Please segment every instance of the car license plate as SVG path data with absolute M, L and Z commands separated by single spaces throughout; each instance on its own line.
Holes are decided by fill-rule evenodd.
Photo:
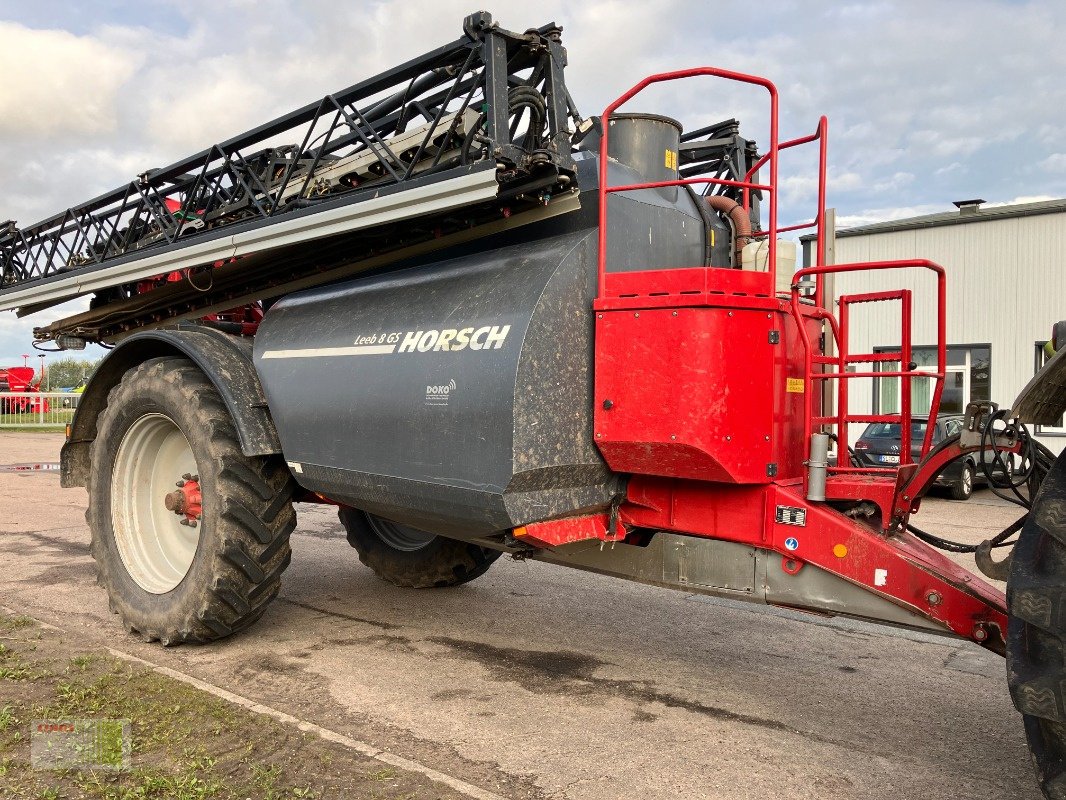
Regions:
M 881 463 L 895 464 L 899 463 L 899 455 L 882 455 L 878 458 L 880 458 Z

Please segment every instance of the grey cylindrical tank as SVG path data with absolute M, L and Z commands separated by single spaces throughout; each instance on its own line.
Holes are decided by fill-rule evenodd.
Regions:
M 678 179 L 679 146 L 682 129 L 681 122 L 656 114 L 614 114 L 609 121 L 608 149 L 610 158 L 630 168 L 648 183 Z M 678 186 L 660 188 L 655 191 L 668 201 L 674 202 L 678 195 Z
M 587 228 L 527 245 L 516 245 L 374 278 L 362 279 L 285 298 L 270 309 L 255 339 L 255 361 L 287 458 L 302 485 L 337 500 L 422 529 L 461 537 L 487 534 L 545 518 L 607 507 L 622 486 L 602 461 L 592 439 L 592 329 L 589 310 L 595 283 L 595 229 Z

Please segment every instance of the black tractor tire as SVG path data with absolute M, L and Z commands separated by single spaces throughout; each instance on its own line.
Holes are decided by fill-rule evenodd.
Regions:
M 97 582 L 107 589 L 111 610 L 119 615 L 128 632 L 139 634 L 144 641 L 159 641 L 165 645 L 216 640 L 248 627 L 260 618 L 280 587 L 280 576 L 292 558 L 288 539 L 297 522 L 291 499 L 296 484 L 281 457 L 248 457 L 242 453 L 235 427 L 219 394 L 207 377 L 188 359 L 169 357 L 149 360 L 130 370 L 109 393 L 107 405 L 100 415 L 91 453 L 92 468 L 88 483 L 89 507 L 86 516 L 91 532 L 91 551 L 97 566 Z M 147 423 L 175 427 L 187 441 L 186 456 L 194 457 L 203 499 L 202 515 L 187 571 L 177 570 L 172 588 L 148 590 L 143 572 L 127 567 L 116 539 L 120 529 L 124 544 L 148 526 L 119 522 L 137 496 L 112 488 L 123 460 L 115 461 L 124 439 L 140 419 L 139 431 Z M 146 444 L 141 451 L 145 468 L 169 472 L 162 456 L 151 462 L 152 449 Z M 162 541 L 176 530 L 172 522 L 153 523 L 154 541 Z M 112 510 L 113 498 L 118 500 L 118 512 Z M 154 500 L 155 491 L 144 495 Z
M 1007 600 L 1009 619 L 1006 647 L 1008 682 L 1014 706 L 1023 714 L 1025 732 L 1041 788 L 1048 799 L 1066 800 L 1066 457 L 1065 453 L 1058 457 L 1043 483 L 1013 551 L 1007 587 Z
M 950 490 L 952 498 L 957 501 L 964 501 L 969 500 L 973 493 L 975 476 L 973 465 L 965 461 L 960 471 L 959 478 L 951 485 Z
M 339 510 L 339 518 L 346 530 L 349 544 L 357 550 L 360 561 L 382 579 L 397 586 L 407 588 L 439 588 L 456 586 L 471 581 L 485 573 L 502 553 L 462 541 L 424 533 L 408 526 L 402 526 L 358 509 L 342 506 Z M 386 539 L 402 544 L 402 548 L 391 543 Z

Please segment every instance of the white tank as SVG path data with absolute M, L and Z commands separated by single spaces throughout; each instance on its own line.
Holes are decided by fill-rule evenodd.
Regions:
M 795 271 L 797 258 L 797 247 L 795 242 L 791 240 L 778 239 L 776 251 L 776 292 L 781 293 L 789 293 L 792 280 L 792 276 Z M 742 268 L 746 270 L 768 271 L 769 240 L 764 237 L 748 243 L 742 250 Z

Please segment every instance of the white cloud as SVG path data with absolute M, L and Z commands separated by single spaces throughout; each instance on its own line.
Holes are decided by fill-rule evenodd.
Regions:
M 1051 195 L 1020 195 L 1008 200 L 996 202 L 989 202 L 983 205 L 984 208 L 997 207 L 1012 205 L 1042 202 L 1059 199 Z
M 130 78 L 140 60 L 140 55 L 111 48 L 96 38 L 76 36 L 60 30 L 34 30 L 9 22 L 0 23 L 0 135 L 21 138 L 31 135 L 51 138 L 61 134 L 96 134 L 114 131 L 117 125 L 116 98 L 123 83 Z
M 1039 166 L 1051 172 L 1060 173 L 1066 172 L 1066 153 L 1054 153 L 1039 163 Z
M 887 221 L 903 219 L 946 211 L 942 206 L 934 204 L 923 204 L 921 205 L 885 207 L 868 209 L 852 213 L 838 213 L 836 217 L 837 228 L 841 229 Z

